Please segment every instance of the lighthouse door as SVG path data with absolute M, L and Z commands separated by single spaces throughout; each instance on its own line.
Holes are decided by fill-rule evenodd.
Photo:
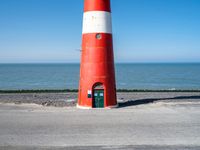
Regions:
M 94 108 L 104 108 L 104 90 L 100 89 L 95 89 L 94 92 L 94 106 L 93 104 Z

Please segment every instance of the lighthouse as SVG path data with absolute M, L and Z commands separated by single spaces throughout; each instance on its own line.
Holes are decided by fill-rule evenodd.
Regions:
M 83 18 L 82 41 L 82 48 L 80 70 L 79 92 L 78 97 L 78 108 L 112 108 L 117 107 L 116 88 L 115 73 L 114 60 L 113 47 L 112 30 L 111 9 L 110 0 L 84 0 L 84 13 Z

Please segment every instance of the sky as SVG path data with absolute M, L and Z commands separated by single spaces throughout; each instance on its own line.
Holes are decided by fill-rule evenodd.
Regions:
M 200 62 L 200 0 L 111 0 L 112 8 L 113 34 L 115 61 L 125 63 L 172 62 Z M 83 5 L 83 0 L 0 0 L 0 63 L 76 63 L 80 62 L 80 56 L 82 29 Z

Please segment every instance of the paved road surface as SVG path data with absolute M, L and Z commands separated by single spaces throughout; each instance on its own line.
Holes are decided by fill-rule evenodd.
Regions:
M 0 104 L 0 149 L 7 150 L 24 150 L 29 149 L 33 150 L 37 149 L 50 150 L 58 149 L 60 150 L 71 149 L 78 150 L 82 149 L 86 150 L 90 149 L 92 150 L 109 149 L 122 150 L 120 149 L 131 150 L 200 150 L 200 103 L 198 99 L 197 101 L 187 102 L 188 101 L 180 102 L 158 102 L 151 104 L 131 106 L 118 109 L 106 110 L 79 110 L 75 108 L 64 108 L 44 107 L 36 105 L 28 105 Z

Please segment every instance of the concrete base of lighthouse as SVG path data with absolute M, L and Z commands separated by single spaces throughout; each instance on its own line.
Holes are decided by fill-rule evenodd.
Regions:
M 117 104 L 118 105 L 109 106 L 102 108 L 96 108 L 84 106 L 81 106 L 77 104 L 77 108 L 80 109 L 111 109 L 118 108 L 119 105 Z

